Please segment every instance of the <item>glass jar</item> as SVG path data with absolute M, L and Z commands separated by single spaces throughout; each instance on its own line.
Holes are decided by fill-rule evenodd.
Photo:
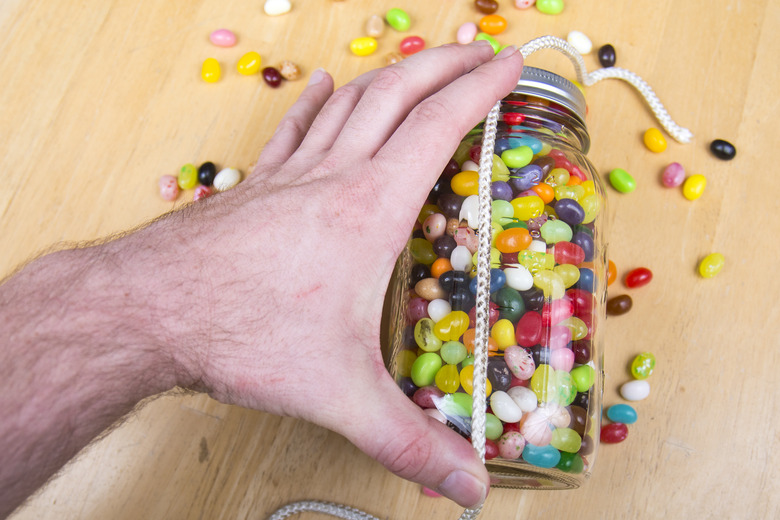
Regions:
M 605 194 L 600 180 L 585 156 L 591 143 L 584 122 L 586 110 L 584 96 L 574 84 L 545 70 L 526 67 L 516 89 L 502 101 L 495 143 L 492 186 L 492 221 L 490 341 L 488 363 L 486 464 L 495 486 L 534 489 L 562 489 L 578 487 L 592 471 L 600 432 L 603 368 L 600 326 L 604 319 L 606 288 Z M 463 140 L 422 209 L 406 249 L 399 258 L 388 295 L 383 351 L 388 369 L 403 390 L 415 403 L 462 435 L 470 436 L 476 280 L 478 162 L 485 123 L 472 130 Z

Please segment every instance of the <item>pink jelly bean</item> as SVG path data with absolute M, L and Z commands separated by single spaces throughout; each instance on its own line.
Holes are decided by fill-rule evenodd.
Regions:
M 541 345 L 550 348 L 551 350 L 560 349 L 566 347 L 572 338 L 571 328 L 556 325 L 550 328 L 546 334 L 542 334 Z
M 519 380 L 528 380 L 532 377 L 536 367 L 531 353 L 522 347 L 515 345 L 507 346 L 504 352 L 504 358 L 507 365 L 512 374 Z
M 536 0 L 515 0 L 514 4 L 516 8 L 521 9 L 525 9 L 529 8 L 533 5 L 535 4 Z
M 193 201 L 197 201 L 207 197 L 211 195 L 212 191 L 211 187 L 207 186 L 200 185 L 195 188 L 193 196 Z
M 665 187 L 676 187 L 681 185 L 685 178 L 685 170 L 679 163 L 673 162 L 664 169 L 662 176 L 662 182 Z
M 221 47 L 231 47 L 235 45 L 237 41 L 236 35 L 231 31 L 227 29 L 219 29 L 212 32 L 209 37 L 210 41 L 215 45 Z
M 434 498 L 437 498 L 443 496 L 438 493 L 424 486 L 422 486 L 422 491 L 424 495 Z
M 502 435 L 497 442 L 500 456 L 505 459 L 510 460 L 518 459 L 522 454 L 523 449 L 525 446 L 525 439 L 519 432 L 507 432 Z
M 478 28 L 476 24 L 472 22 L 466 22 L 459 27 L 457 31 L 456 38 L 457 42 L 461 44 L 468 44 L 474 40 L 478 32 Z
M 405 38 L 400 42 L 399 49 L 401 53 L 405 55 L 409 55 L 417 53 L 425 48 L 425 41 L 421 37 L 417 36 L 410 36 Z
M 567 372 L 571 371 L 573 367 L 575 357 L 573 351 L 567 348 L 559 348 L 557 349 L 551 350 L 550 354 L 549 365 L 556 370 Z
M 170 175 L 163 175 L 159 181 L 159 192 L 162 199 L 168 201 L 174 201 L 178 197 L 179 189 L 177 177 Z
M 574 306 L 573 301 L 569 298 L 565 297 L 554 301 L 551 304 L 545 303 L 542 309 L 542 318 L 543 322 L 546 326 L 555 325 L 572 316 L 574 311 Z

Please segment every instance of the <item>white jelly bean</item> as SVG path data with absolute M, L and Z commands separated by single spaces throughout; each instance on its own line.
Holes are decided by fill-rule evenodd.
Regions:
M 536 409 L 538 403 L 536 394 L 529 388 L 521 386 L 516 386 L 507 390 L 507 393 L 513 400 L 521 410 L 524 413 L 530 412 Z
M 589 54 L 592 50 L 593 46 L 591 40 L 583 33 L 579 31 L 572 31 L 567 35 L 567 40 L 580 54 L 584 55 Z
M 623 398 L 629 401 L 637 401 L 642 400 L 649 396 L 650 390 L 650 386 L 648 382 L 644 380 L 634 380 L 623 384 L 620 388 L 620 393 Z
M 479 210 L 479 199 L 478 195 L 469 195 L 462 203 L 459 216 L 459 220 L 467 220 L 469 227 L 475 230 L 478 226 Z
M 232 188 L 238 184 L 241 180 L 241 175 L 240 171 L 234 168 L 225 168 L 218 173 L 214 179 L 213 186 L 217 191 L 224 191 Z
M 490 405 L 494 415 L 502 421 L 506 423 L 514 423 L 519 422 L 522 416 L 522 411 L 512 398 L 505 392 L 501 391 L 494 391 L 490 398 Z
M 511 267 L 507 267 L 504 271 L 507 286 L 518 291 L 525 291 L 531 289 L 533 286 L 533 276 L 527 268 L 520 264 L 512 264 Z
M 467 160 L 462 164 L 461 169 L 461 171 L 478 171 L 479 167 L 477 163 L 473 161 L 469 160 Z
M 459 27 L 456 34 L 456 39 L 458 43 L 463 44 L 467 44 L 473 42 L 478 32 L 478 28 L 476 24 L 472 22 L 466 22 Z
M 472 254 L 466 246 L 461 245 L 455 247 L 452 252 L 450 259 L 453 269 L 457 271 L 461 271 L 470 272 L 472 265 Z
M 430 301 L 428 305 L 427 310 L 429 317 L 435 322 L 439 321 L 446 316 L 451 313 L 452 309 L 450 304 L 447 300 L 441 299 L 435 299 Z
M 545 241 L 539 240 L 533 240 L 528 248 L 528 250 L 536 252 L 545 253 L 547 252 L 547 245 Z
M 264 7 L 264 12 L 268 15 L 275 16 L 287 13 L 290 11 L 292 6 L 290 0 L 266 0 Z

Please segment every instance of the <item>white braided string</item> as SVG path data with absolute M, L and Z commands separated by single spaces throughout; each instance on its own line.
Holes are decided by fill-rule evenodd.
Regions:
M 286 505 L 274 512 L 267 520 L 283 520 L 291 516 L 304 512 L 312 512 L 330 515 L 339 518 L 346 520 L 380 520 L 379 518 L 361 511 L 357 509 L 342 505 L 326 502 L 310 500 L 311 501 L 300 501 Z

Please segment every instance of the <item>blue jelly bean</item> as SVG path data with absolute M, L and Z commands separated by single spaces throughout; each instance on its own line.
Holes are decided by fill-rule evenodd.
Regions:
M 491 194 L 493 199 L 496 200 L 496 199 L 510 201 L 513 199 L 513 190 L 507 182 L 503 181 L 496 181 L 491 184 Z
M 575 226 L 579 224 L 584 220 L 585 212 L 583 208 L 576 200 L 565 198 L 556 202 L 554 209 L 559 219 L 571 226 Z
M 503 151 L 514 147 L 509 143 L 509 138 L 497 139 L 494 149 L 494 153 L 499 156 L 500 156 Z
M 616 423 L 631 424 L 635 423 L 638 418 L 637 413 L 634 408 L 626 404 L 617 404 L 608 408 L 607 413 L 607 417 L 612 421 Z
M 543 143 L 538 139 L 528 136 L 520 136 L 522 137 L 509 138 L 508 140 L 512 148 L 516 148 L 522 146 L 527 146 L 531 148 L 534 154 L 538 154 L 543 148 Z
M 533 465 L 544 468 L 551 468 L 555 466 L 559 463 L 561 457 L 561 453 L 551 445 L 539 447 L 529 443 L 526 444 L 522 453 L 523 460 Z
M 584 250 L 585 256 L 584 261 L 593 261 L 594 253 L 594 241 L 591 235 L 583 231 L 578 231 L 574 233 L 571 242 L 579 246 Z
M 531 164 L 524 167 L 510 171 L 510 179 L 508 183 L 515 195 L 532 188 L 541 182 L 543 175 L 543 171 L 541 167 L 535 164 Z
M 495 269 L 491 269 L 490 290 L 491 293 L 495 293 L 504 287 L 506 283 L 506 277 L 504 273 L 501 269 L 497 269 L 493 268 Z M 472 294 L 476 295 L 477 289 L 478 278 L 474 277 L 471 281 L 469 287 Z
M 586 268 L 579 268 L 580 276 L 578 280 L 574 285 L 574 288 L 580 289 L 588 292 L 593 293 L 595 284 L 595 278 L 593 270 Z

